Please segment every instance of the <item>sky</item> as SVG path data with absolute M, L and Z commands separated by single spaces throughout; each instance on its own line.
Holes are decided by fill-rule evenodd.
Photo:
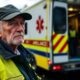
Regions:
M 18 8 L 20 8 L 20 9 L 24 7 L 24 5 L 30 6 L 40 1 L 41 0 L 0 0 L 0 7 L 4 6 L 8 4 L 12 4 Z

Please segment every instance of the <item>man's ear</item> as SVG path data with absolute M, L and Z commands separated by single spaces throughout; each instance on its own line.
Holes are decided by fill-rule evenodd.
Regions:
M 0 33 L 0 37 L 1 39 L 1 35 Z
M 0 40 L 2 36 L 1 33 L 0 31 L 0 33 Z

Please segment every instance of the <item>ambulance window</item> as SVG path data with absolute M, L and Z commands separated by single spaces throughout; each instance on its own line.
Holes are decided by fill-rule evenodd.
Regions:
M 27 21 L 25 24 L 25 34 L 27 34 Z
M 66 9 L 61 7 L 57 7 L 53 8 L 53 28 L 56 33 L 65 33 L 66 29 Z

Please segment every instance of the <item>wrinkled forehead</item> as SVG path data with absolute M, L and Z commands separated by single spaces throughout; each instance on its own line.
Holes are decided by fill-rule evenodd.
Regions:
M 25 21 L 23 17 L 21 16 L 17 16 L 13 18 L 9 20 L 6 21 Z

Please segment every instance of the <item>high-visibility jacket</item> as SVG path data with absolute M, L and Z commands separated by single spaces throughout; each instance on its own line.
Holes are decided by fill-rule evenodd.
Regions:
M 0 80 L 9 80 L 7 79 L 12 80 L 24 80 L 24 78 L 22 74 L 21 73 L 12 60 L 6 60 L 2 57 L 0 57 Z
M 70 37 L 74 38 L 76 35 L 76 31 L 74 30 L 70 30 Z
M 21 44 L 18 48 L 18 49 L 21 54 L 20 55 L 16 55 L 10 47 L 11 46 L 9 46 L 1 40 L 0 41 L 0 80 L 38 80 L 37 76 L 34 71 L 29 65 L 29 62 L 27 60 L 28 57 L 26 56 L 30 54 Z

